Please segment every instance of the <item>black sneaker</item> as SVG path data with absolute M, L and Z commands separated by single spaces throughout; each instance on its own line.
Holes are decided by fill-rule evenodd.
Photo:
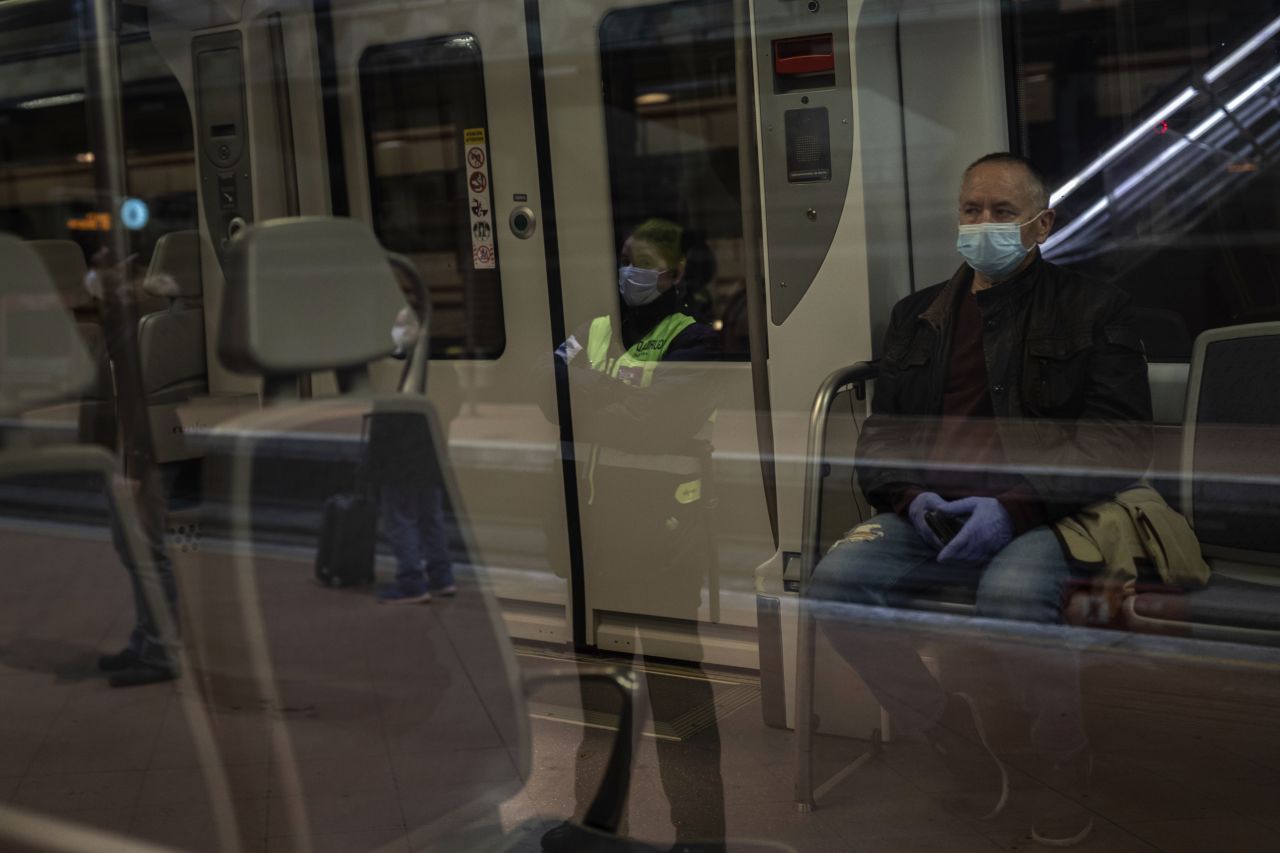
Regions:
M 137 653 L 127 647 L 121 651 L 115 654 L 100 656 L 97 661 L 98 669 L 105 672 L 116 672 L 128 669 L 136 665 L 139 659 Z
M 113 672 L 108 681 L 109 685 L 115 688 L 141 686 L 170 681 L 177 678 L 177 673 L 175 669 L 169 666 L 161 666 L 135 661 L 134 665 Z
M 1008 802 L 1009 790 L 1009 777 L 1006 769 L 989 745 L 985 729 L 976 704 L 971 697 L 963 693 L 950 693 L 940 721 L 926 733 L 926 738 L 935 753 L 943 762 L 952 778 L 954 793 L 949 799 L 956 800 L 965 811 L 982 820 L 992 819 L 1002 811 Z
M 1039 794 L 1031 831 L 1033 842 L 1050 847 L 1070 847 L 1080 843 L 1091 833 L 1094 825 L 1094 813 L 1081 803 L 1088 798 L 1093 759 L 1091 751 L 1086 747 L 1067 760 L 1051 765 L 1044 781 L 1045 787 Z

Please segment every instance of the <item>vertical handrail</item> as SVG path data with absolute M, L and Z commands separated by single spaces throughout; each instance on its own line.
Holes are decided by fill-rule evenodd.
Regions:
M 814 653 L 816 627 L 810 609 L 808 590 L 809 580 L 816 566 L 820 532 L 822 468 L 825 464 L 828 417 L 833 403 L 840 391 L 851 385 L 862 385 L 875 378 L 877 367 L 869 362 L 861 362 L 832 371 L 819 387 L 810 413 L 805 468 L 801 552 L 801 570 L 799 580 L 799 607 L 796 680 L 796 767 L 795 802 L 797 811 L 808 812 L 814 808 L 812 764 Z
M 768 328 L 764 278 L 761 260 L 762 234 L 755 99 L 745 95 L 753 91 L 752 59 L 754 48 L 751 32 L 749 0 L 741 0 L 734 4 L 735 82 L 739 105 L 738 114 L 739 188 L 744 251 L 743 266 L 748 323 L 748 338 L 758 454 L 771 535 L 776 550 L 779 540 L 775 447 L 768 365 Z
M 282 175 L 286 216 L 293 217 L 300 215 L 300 206 L 295 144 L 282 18 L 280 12 L 272 12 L 267 16 L 272 72 L 272 84 L 278 134 L 280 146 Z
M 122 88 L 119 60 L 119 6 L 114 0 L 93 0 L 81 7 L 79 20 L 82 64 L 86 90 L 86 115 L 94 157 L 93 170 L 98 202 L 112 213 L 102 243 L 110 262 L 96 260 L 104 279 L 102 319 L 108 351 L 116 379 L 116 404 L 126 475 L 140 482 L 149 493 L 157 487 L 154 441 L 145 402 L 137 342 L 138 321 L 136 303 L 131 292 L 129 240 L 120 210 L 129 193 L 122 109 Z
M 288 79 L 282 18 L 280 12 L 272 12 L 267 17 L 267 22 L 272 73 L 271 79 L 275 117 L 281 160 L 281 175 L 284 194 L 284 213 L 288 218 L 300 215 L 300 207 L 291 101 Z M 298 378 L 298 394 L 301 399 L 313 398 L 312 374 L 303 372 Z

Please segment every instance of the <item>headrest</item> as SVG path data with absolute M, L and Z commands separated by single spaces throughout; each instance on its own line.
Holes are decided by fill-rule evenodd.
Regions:
M 219 354 L 231 370 L 264 374 L 288 374 L 362 366 L 390 355 L 394 345 L 389 331 L 405 302 L 385 253 L 368 227 L 356 220 L 319 217 L 302 217 L 267 221 L 250 227 L 230 245 L 219 335 Z
M 143 285 L 146 292 L 154 296 L 169 298 L 182 297 L 196 299 L 202 295 L 200 236 L 196 229 L 169 233 L 161 237 L 157 243 Z
M 40 256 L 32 246 L 10 235 L 0 234 L 0 312 L 0 416 L 10 416 L 41 405 L 71 398 L 87 387 L 93 378 L 92 365 L 73 318 Z
M 92 297 L 84 284 L 88 270 L 82 249 L 73 240 L 29 240 L 28 245 L 34 250 L 48 272 L 65 305 L 72 310 L 92 305 Z

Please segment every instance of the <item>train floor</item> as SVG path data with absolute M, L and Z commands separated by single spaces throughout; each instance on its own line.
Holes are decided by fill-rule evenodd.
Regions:
M 465 660 L 481 643 L 464 642 L 475 589 L 464 574 L 459 595 L 420 607 L 378 607 L 367 590 L 335 592 L 310 585 L 307 560 L 275 557 L 260 564 L 257 603 L 278 682 L 272 695 L 219 676 L 215 653 L 177 682 L 113 691 L 95 669 L 95 656 L 117 649 L 133 621 L 126 577 L 101 534 L 11 526 L 0 529 L 0 814 L 53 817 L 124 838 L 198 851 L 228 847 L 218 828 L 234 817 L 234 844 L 245 850 L 421 850 L 486 797 L 519 850 L 536 851 L 542 834 L 579 810 L 574 786 L 589 787 L 601 774 L 616 713 L 605 701 L 561 684 L 536 693 L 522 709 L 529 728 L 505 730 L 485 692 L 501 681 L 501 669 L 479 672 Z M 708 811 L 722 798 L 725 830 L 730 838 L 773 840 L 799 851 L 984 851 L 1034 849 L 1027 832 L 1042 783 L 1017 736 L 1000 737 L 1014 767 L 1011 805 L 993 821 L 970 820 L 953 809 L 924 768 L 922 748 L 895 740 L 825 793 L 816 810 L 803 815 L 794 808 L 795 734 L 763 725 L 755 676 L 652 664 L 644 679 L 659 711 L 644 717 L 625 820 L 630 836 L 669 846 L 680 814 L 716 826 Z M 1095 831 L 1078 849 L 1092 851 L 1280 850 L 1280 729 L 1274 672 L 1228 673 L 1191 661 L 1170 672 L 1103 661 L 1087 672 L 1086 710 L 1097 764 L 1087 807 L 1095 813 Z M 867 741 L 819 734 L 814 745 L 817 780 L 827 779 L 867 750 Z M 555 650 L 521 645 L 514 658 L 526 676 L 571 668 L 579 662 Z M 188 634 L 233 646 L 234 618 L 215 601 Z M 205 562 L 208 578 L 233 578 L 237 570 L 229 556 Z M 994 710 L 993 730 L 1016 731 L 1016 714 Z M 199 725 L 190 700 L 198 693 L 208 717 Z M 212 734 L 204 752 L 195 734 L 201 724 Z M 211 784 L 211 754 L 225 786 Z M 527 773 L 521 767 L 524 742 L 531 748 Z M 24 849 L 2 839 L 0 849 Z

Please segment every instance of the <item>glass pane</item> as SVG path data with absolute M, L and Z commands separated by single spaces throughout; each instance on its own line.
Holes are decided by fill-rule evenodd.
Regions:
M 1112 3 L 1017 4 L 1013 19 L 1019 118 L 1017 130 L 1024 151 L 1049 174 L 1059 215 L 1056 233 L 1046 245 L 1046 256 L 1119 284 L 1134 296 L 1149 357 L 1159 360 L 1187 359 L 1194 336 L 1205 329 L 1280 317 L 1280 249 L 1272 238 L 1280 218 L 1274 202 L 1280 178 L 1274 159 L 1280 147 L 1280 114 L 1274 101 L 1278 76 L 1276 10 L 1263 3 L 1249 11 L 1201 0 L 1126 0 Z
M 731 0 L 697 0 L 614 11 L 601 22 L 600 41 L 615 239 L 617 250 L 637 225 L 652 217 L 667 219 L 684 227 L 686 300 L 693 311 L 722 332 L 724 357 L 735 359 L 749 358 L 743 228 L 739 178 L 739 107 L 735 71 L 734 12 Z
M 500 282 L 490 214 L 473 216 L 472 197 L 486 199 L 489 211 L 493 210 L 488 168 L 481 158 L 478 170 L 465 161 L 464 146 L 471 150 L 477 129 L 483 141 L 486 115 L 480 46 L 472 36 L 460 35 L 368 49 L 361 59 L 360 72 L 375 231 L 386 248 L 406 255 L 416 263 L 432 293 L 431 348 L 433 358 L 497 358 L 506 346 Z M 486 258 L 477 255 L 483 245 L 490 247 Z M 471 183 L 475 174 L 484 175 L 484 182 Z
M 82 62 L 74 30 L 57 29 L 58 39 L 33 60 L 23 50 L 31 45 L 12 45 L 3 56 L 22 72 L 6 75 L 0 98 L 0 229 L 28 239 L 72 239 L 88 254 L 97 246 L 101 215 L 109 215 L 96 198 L 87 123 Z M 183 91 L 145 34 L 145 20 L 127 27 L 119 49 L 123 89 L 122 112 L 125 135 L 127 180 L 130 193 L 146 202 L 151 215 L 144 228 L 130 232 L 136 269 L 145 270 L 158 239 L 166 233 L 197 228 L 196 189 L 191 120 Z

